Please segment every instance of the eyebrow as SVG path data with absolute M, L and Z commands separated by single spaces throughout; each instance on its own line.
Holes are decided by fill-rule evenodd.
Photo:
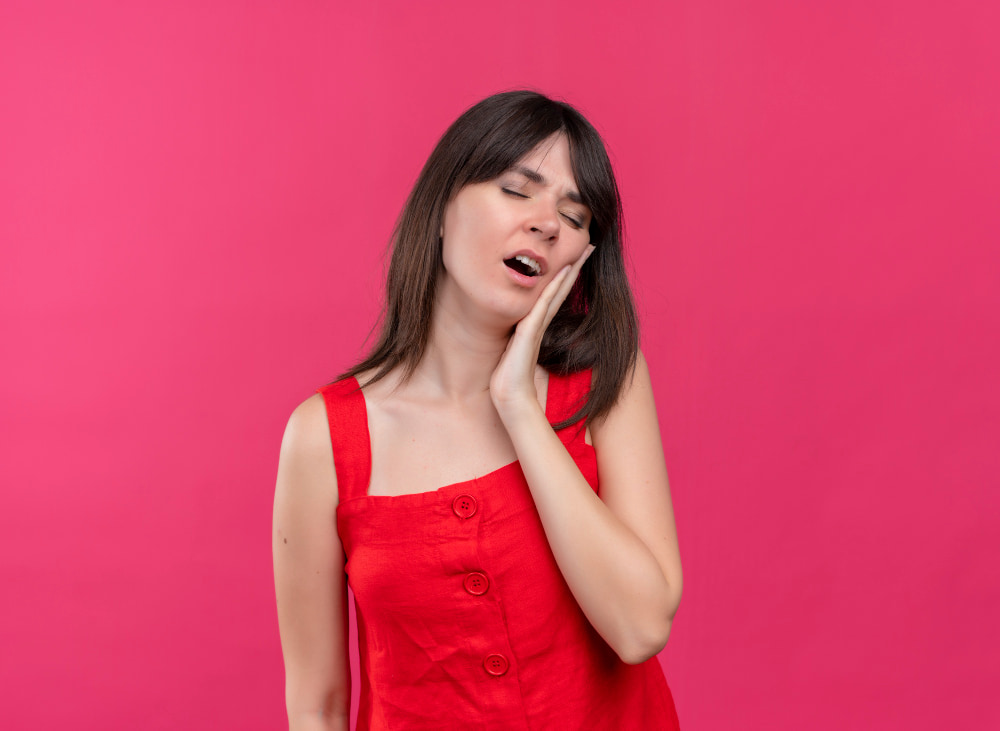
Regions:
M 512 169 L 514 172 L 522 175 L 530 181 L 543 186 L 547 184 L 547 179 L 536 171 L 521 165 L 515 165 Z M 579 193 L 573 190 L 566 192 L 566 197 L 573 202 L 583 205 L 587 205 L 583 201 Z

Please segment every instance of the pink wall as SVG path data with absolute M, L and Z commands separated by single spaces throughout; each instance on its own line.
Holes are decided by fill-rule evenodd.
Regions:
M 501 4 L 388 2 L 24 2 L 0 7 L 0 471 L 0 717 L 9 729 L 274 729 L 284 724 L 283 680 L 270 565 L 270 514 L 279 440 L 292 407 L 358 356 L 377 306 L 384 243 L 403 198 L 437 137 L 462 109 L 490 92 L 528 84 L 581 106 L 607 136 L 621 177 L 648 355 L 656 385 L 685 567 L 685 597 L 663 660 L 686 730 L 987 728 L 998 723 L 995 616 L 1000 615 L 998 463 L 1000 96 L 996 2 L 542 2 Z

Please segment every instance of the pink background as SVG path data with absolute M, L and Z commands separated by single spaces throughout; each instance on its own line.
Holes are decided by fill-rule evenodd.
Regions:
M 636 286 L 659 406 L 685 570 L 684 599 L 663 659 L 684 729 L 977 729 L 997 726 L 1000 501 L 998 497 L 1000 148 L 1000 16 L 996 2 L 562 2 L 25 2 L 0 5 L 0 411 L 0 719 L 8 729 L 274 729 L 284 725 L 283 680 L 270 562 L 271 502 L 282 426 L 295 405 L 359 356 L 378 304 L 385 241 L 409 187 L 440 133 L 465 107 L 494 91 L 527 85 L 569 99 L 589 115 L 608 140 L 623 188 Z

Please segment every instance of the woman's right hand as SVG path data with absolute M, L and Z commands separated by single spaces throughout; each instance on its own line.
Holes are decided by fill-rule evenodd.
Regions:
M 349 725 L 351 685 L 348 648 L 347 592 L 343 550 L 336 529 L 337 484 L 325 404 L 321 395 L 315 394 L 295 409 L 288 422 L 281 445 L 274 505 L 272 542 L 279 627 L 286 674 L 285 694 L 290 731 L 346 731 Z

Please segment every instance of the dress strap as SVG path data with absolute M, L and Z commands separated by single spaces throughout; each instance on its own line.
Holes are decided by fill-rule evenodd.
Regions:
M 549 376 L 548 391 L 546 399 L 546 413 L 550 423 L 555 424 L 572 417 L 585 402 L 590 390 L 592 370 L 587 369 L 574 373 L 563 375 L 551 372 Z M 568 447 L 575 443 L 585 443 L 585 423 L 581 420 L 557 432 L 562 442 Z
M 371 450 L 365 401 L 357 380 L 352 377 L 318 388 L 317 392 L 322 394 L 326 405 L 338 487 L 338 501 L 342 503 L 355 497 L 364 496 L 367 492 L 371 471 Z

